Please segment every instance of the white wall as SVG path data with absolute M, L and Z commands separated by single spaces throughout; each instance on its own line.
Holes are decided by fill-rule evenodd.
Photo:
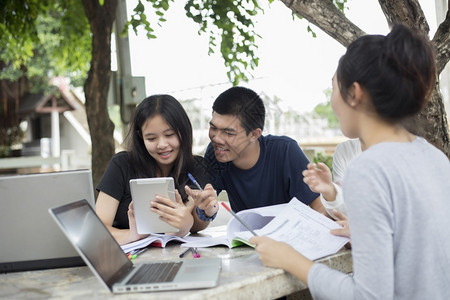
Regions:
M 71 158 L 71 168 L 90 168 L 91 164 L 91 146 L 79 133 L 72 125 L 65 116 L 61 115 L 60 119 L 61 155 L 67 154 L 67 150 L 73 150 L 73 154 L 74 154 Z

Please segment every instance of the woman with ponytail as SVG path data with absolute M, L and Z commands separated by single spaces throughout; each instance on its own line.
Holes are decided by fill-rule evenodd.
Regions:
M 403 25 L 395 25 L 387 36 L 373 35 L 363 36 L 352 43 L 340 60 L 333 80 L 332 107 L 339 121 L 342 132 L 350 138 L 361 138 L 367 149 L 350 163 L 344 176 L 343 187 L 352 243 L 353 274 L 343 274 L 324 265 L 310 261 L 286 244 L 274 241 L 266 237 L 254 237 L 249 241 L 255 245 L 262 261 L 266 266 L 282 268 L 291 273 L 307 284 L 314 299 L 450 299 L 450 185 L 450 161 L 444 154 L 425 140 L 408 132 L 401 124 L 404 119 L 418 113 L 427 102 L 436 84 L 436 70 L 432 48 L 427 40 Z

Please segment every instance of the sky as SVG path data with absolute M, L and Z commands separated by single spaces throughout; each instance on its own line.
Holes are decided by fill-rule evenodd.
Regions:
M 317 35 L 314 39 L 306 29 L 309 23 L 305 20 L 293 19 L 290 10 L 280 1 L 274 1 L 271 5 L 265 0 L 260 2 L 265 12 L 257 18 L 255 30 L 262 37 L 257 43 L 259 47 L 257 53 L 260 63 L 256 70 L 250 71 L 255 79 L 241 85 L 249 87 L 259 93 L 263 92 L 269 96 L 276 96 L 282 99 L 281 107 L 284 111 L 293 109 L 300 113 L 311 111 L 316 105 L 327 101 L 324 91 L 331 87 L 331 80 L 339 59 L 345 52 L 345 48 L 315 26 L 310 24 Z M 184 1 L 174 1 L 165 16 L 167 20 L 162 27 L 156 30 L 157 39 L 147 40 L 143 30 L 136 36 L 131 29 L 129 35 L 132 70 L 133 76 L 145 76 L 146 94 L 166 93 L 171 94 L 180 100 L 195 97 L 200 97 L 205 110 L 210 110 L 212 102 L 217 95 L 231 86 L 226 75 L 226 70 L 219 50 L 214 54 L 208 55 L 208 35 L 198 36 L 198 25 L 186 17 L 184 10 Z M 349 0 L 346 16 L 368 34 L 387 34 L 389 29 L 377 0 Z M 431 28 L 430 33 L 434 34 L 436 27 L 434 1 L 422 0 L 421 4 Z M 127 0 L 127 9 L 130 16 L 137 0 Z

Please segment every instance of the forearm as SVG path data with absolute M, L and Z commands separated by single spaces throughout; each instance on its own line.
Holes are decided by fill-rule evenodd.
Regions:
M 328 214 L 334 218 L 335 220 L 339 219 L 331 212 L 335 209 L 345 215 L 347 214 L 346 211 L 345 203 L 344 202 L 342 189 L 337 185 L 333 184 L 335 192 L 335 195 L 333 200 L 329 200 L 331 199 L 324 197 L 326 196 L 321 194 L 321 195 L 320 199 L 322 204 L 326 210 Z
M 312 201 L 309 205 L 311 208 L 317 211 L 322 214 L 326 215 L 327 213 L 322 203 L 321 202 L 320 197 L 318 197 Z
M 189 196 L 189 201 L 187 205 L 190 205 L 191 211 L 194 221 L 192 227 L 190 231 L 194 233 L 206 228 L 210 224 L 212 220 L 208 220 L 217 214 L 218 208 L 217 193 L 210 184 L 206 184 L 205 189 L 200 192 L 200 193 L 193 191 L 186 185 L 186 192 Z
M 120 229 L 110 226 L 106 226 L 107 228 L 115 239 L 119 244 L 120 245 L 122 245 L 133 242 L 134 241 L 138 239 L 132 239 L 130 232 L 130 229 Z
M 326 188 L 324 188 L 321 192 L 322 197 L 326 200 L 329 201 L 333 201 L 336 199 L 337 195 L 337 191 L 334 184 L 331 182 L 327 184 L 326 183 Z
M 298 252 L 293 249 L 285 255 L 283 256 L 287 258 L 283 261 L 282 268 L 296 277 L 300 279 L 303 283 L 307 284 L 307 280 L 309 271 L 312 266 L 313 266 L 314 262 L 308 259 Z
M 195 233 L 204 229 L 212 222 L 210 221 L 204 221 L 200 220 L 198 216 L 197 217 L 196 209 L 193 209 L 192 214 L 194 218 L 194 223 L 190 230 L 191 233 Z

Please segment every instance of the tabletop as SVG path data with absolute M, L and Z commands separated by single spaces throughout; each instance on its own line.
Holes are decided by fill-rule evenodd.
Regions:
M 307 288 L 303 283 L 290 274 L 280 269 L 264 267 L 254 249 L 248 246 L 242 246 L 231 249 L 225 246 L 217 246 L 208 248 L 199 248 L 201 257 L 218 257 L 222 259 L 222 268 L 217 287 L 205 289 L 142 293 L 120 294 L 112 294 L 92 272 L 87 266 L 0 274 L 0 299 L 52 299 L 59 298 L 69 299 L 74 298 L 107 299 L 113 298 L 122 299 L 256 299 L 273 299 L 297 292 Z M 178 243 L 169 243 L 166 248 L 160 248 L 152 247 L 137 257 L 133 262 L 138 263 L 154 260 L 160 261 L 178 258 L 180 253 L 186 250 Z M 350 273 L 352 269 L 351 250 L 342 249 L 338 253 L 318 260 L 319 262 L 346 273 Z M 183 259 L 197 259 L 187 254 Z

